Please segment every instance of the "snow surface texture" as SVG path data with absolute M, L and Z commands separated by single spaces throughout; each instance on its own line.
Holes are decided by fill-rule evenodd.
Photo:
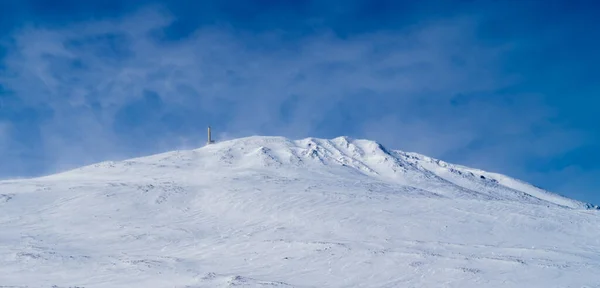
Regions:
M 279 137 L 248 137 L 215 144 L 191 151 L 177 151 L 119 162 L 106 162 L 46 177 L 0 182 L 0 287 L 529 287 L 600 287 L 600 212 L 590 205 L 562 197 L 505 176 L 450 164 L 418 154 L 387 150 L 376 142 L 346 138 L 291 140 Z

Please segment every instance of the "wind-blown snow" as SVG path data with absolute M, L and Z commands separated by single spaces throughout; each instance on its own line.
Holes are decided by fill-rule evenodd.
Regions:
M 590 205 L 554 194 L 505 176 L 451 164 L 414 153 L 389 150 L 375 142 L 348 138 L 291 140 L 279 137 L 248 137 L 215 144 L 189 151 L 176 151 L 119 162 L 105 162 L 46 177 L 0 182 L 0 287 L 410 287 L 600 287 L 600 212 Z

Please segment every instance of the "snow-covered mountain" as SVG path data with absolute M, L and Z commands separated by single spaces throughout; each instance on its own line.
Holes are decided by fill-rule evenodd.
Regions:
M 0 182 L 0 287 L 417 287 L 600 287 L 600 211 L 592 205 L 569 199 L 506 176 L 452 164 L 418 154 L 389 150 L 376 142 L 346 138 L 289 140 L 281 137 L 249 137 L 214 144 L 190 151 L 176 151 L 118 162 L 105 162 L 46 177 Z

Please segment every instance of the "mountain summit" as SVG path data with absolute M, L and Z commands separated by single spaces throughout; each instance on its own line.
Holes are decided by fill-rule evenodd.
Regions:
M 138 175 L 152 175 L 164 169 L 166 174 L 181 173 L 207 173 L 226 170 L 236 171 L 241 170 L 271 170 L 276 174 L 295 172 L 325 173 L 337 178 L 342 177 L 361 181 L 377 181 L 398 187 L 407 194 L 414 193 L 429 193 L 437 197 L 507 201 L 517 201 L 530 204 L 555 205 L 578 209 L 592 208 L 592 205 L 566 198 L 503 175 L 452 164 L 419 154 L 387 149 L 380 144 L 374 141 L 341 137 L 330 139 L 309 138 L 296 141 L 281 137 L 260 137 L 256 136 L 231 140 L 189 151 L 176 151 L 120 162 L 107 162 L 64 173 L 62 176 L 88 174 L 100 175 L 122 174 L 130 171 Z M 101 170 L 103 166 L 111 169 Z
M 213 144 L 194 150 L 170 152 L 118 162 L 104 162 L 45 177 L 0 182 L 0 286 L 47 287 L 226 287 L 234 286 L 255 287 L 592 287 L 600 282 L 600 213 L 592 205 L 569 199 L 506 176 L 448 163 L 419 154 L 390 150 L 373 141 L 347 138 L 290 140 L 282 137 L 248 137 Z

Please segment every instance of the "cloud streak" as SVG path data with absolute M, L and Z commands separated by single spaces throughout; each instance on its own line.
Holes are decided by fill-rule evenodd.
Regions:
M 330 137 L 346 135 L 376 139 L 393 148 L 414 151 L 495 170 L 525 172 L 510 168 L 523 164 L 523 157 L 549 157 L 584 144 L 587 139 L 579 132 L 565 129 L 550 120 L 555 114 L 542 96 L 535 93 L 510 92 L 510 86 L 521 81 L 521 75 L 505 71 L 502 64 L 516 49 L 514 43 L 484 44 L 477 41 L 479 19 L 466 15 L 436 20 L 398 30 L 364 33 L 342 38 L 331 30 L 321 29 L 315 33 L 291 39 L 283 31 L 269 30 L 253 33 L 224 25 L 199 26 L 188 37 L 174 41 L 167 38 L 167 30 L 177 18 L 159 7 L 150 7 L 122 17 L 47 28 L 36 26 L 25 27 L 14 32 L 9 42 L 0 83 L 7 92 L 2 98 L 9 123 L 0 128 L 4 140 L 0 142 L 0 154 L 15 163 L 23 155 L 31 155 L 35 159 L 16 167 L 0 166 L 0 173 L 17 175 L 53 172 L 107 159 L 120 159 L 179 148 L 190 148 L 203 145 L 205 125 L 210 124 L 225 138 L 259 134 L 282 135 L 294 138 L 311 136 Z M 567 140 L 552 142 L 557 137 Z

